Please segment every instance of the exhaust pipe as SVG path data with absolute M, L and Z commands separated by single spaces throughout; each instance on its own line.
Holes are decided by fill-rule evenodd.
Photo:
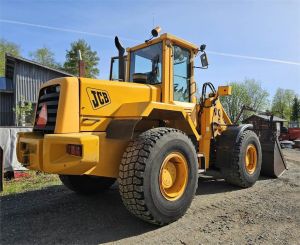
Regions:
M 116 35 L 115 40 L 115 45 L 118 50 L 119 64 L 118 74 L 120 82 L 121 81 L 125 81 L 125 63 L 124 56 L 125 50 L 121 44 L 118 37 Z

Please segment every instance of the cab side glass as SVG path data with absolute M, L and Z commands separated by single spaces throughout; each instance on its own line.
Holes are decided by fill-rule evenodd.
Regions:
M 190 65 L 191 67 L 190 60 L 190 54 L 189 50 L 180 47 L 174 44 L 173 49 L 173 75 L 174 97 L 174 101 L 189 102 L 190 102 L 190 85 L 189 87 L 190 81 Z
M 117 57 L 112 57 L 111 60 L 111 67 L 109 80 L 115 81 L 119 81 L 119 58 Z M 126 68 L 127 56 L 124 56 L 125 63 L 124 61 L 125 68 L 124 69 L 126 75 Z

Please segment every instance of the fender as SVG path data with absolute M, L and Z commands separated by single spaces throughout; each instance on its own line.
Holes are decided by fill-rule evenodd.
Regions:
M 218 169 L 221 163 L 223 162 L 231 162 L 233 155 L 233 150 L 236 143 L 237 143 L 240 136 L 244 131 L 253 129 L 253 125 L 251 124 L 243 124 L 245 125 L 234 126 L 236 125 L 228 126 L 228 127 L 222 134 L 216 138 L 216 161 L 215 165 Z
M 115 139 L 132 139 L 136 124 L 143 119 L 156 120 L 178 120 L 182 122 L 182 125 L 177 128 L 183 131 L 189 135 L 194 135 L 198 141 L 200 139 L 200 135 L 199 135 L 193 122 L 189 115 L 184 111 L 184 108 L 178 106 L 154 102 L 145 102 L 143 103 L 139 102 L 137 103 L 127 103 L 122 105 L 113 115 L 114 119 L 110 122 L 107 128 L 107 137 Z M 131 117 L 126 116 L 131 111 Z M 119 128 L 123 128 L 121 132 Z

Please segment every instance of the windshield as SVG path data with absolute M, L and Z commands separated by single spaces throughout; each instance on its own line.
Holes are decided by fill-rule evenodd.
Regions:
M 132 52 L 130 56 L 130 81 L 132 82 L 148 84 L 157 84 L 161 83 L 161 73 L 162 53 L 162 42 L 155 44 Z

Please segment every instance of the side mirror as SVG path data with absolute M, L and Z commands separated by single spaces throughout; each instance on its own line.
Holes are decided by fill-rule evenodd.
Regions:
M 202 68 L 203 67 L 208 67 L 209 63 L 208 65 L 208 61 L 206 53 L 204 53 L 206 52 L 202 53 L 200 57 L 201 61 Z

